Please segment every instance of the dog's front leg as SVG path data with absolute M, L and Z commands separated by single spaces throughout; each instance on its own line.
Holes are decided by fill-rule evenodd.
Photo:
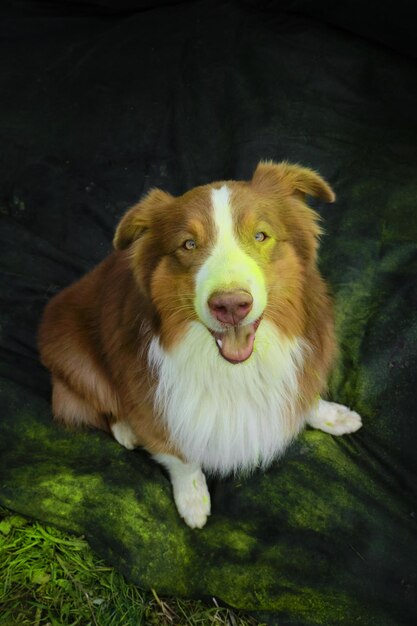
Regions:
M 196 464 L 185 463 L 175 456 L 168 454 L 159 453 L 152 455 L 154 459 L 165 467 L 168 471 L 172 482 L 174 498 L 179 514 L 190 528 L 202 528 L 205 524 L 210 513 L 210 495 L 207 486 L 205 477 L 200 467 Z
M 320 399 L 310 411 L 306 419 L 307 424 L 315 428 L 334 435 L 342 435 L 355 432 L 362 427 L 362 420 L 358 413 L 354 412 L 344 405 L 326 401 Z

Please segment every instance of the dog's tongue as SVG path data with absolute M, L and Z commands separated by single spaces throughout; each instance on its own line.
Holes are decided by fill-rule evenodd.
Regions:
M 214 333 L 217 345 L 222 356 L 227 360 L 233 363 L 239 363 L 244 361 L 251 356 L 253 349 L 256 329 L 254 324 L 250 324 L 243 326 L 232 326 L 222 333 Z

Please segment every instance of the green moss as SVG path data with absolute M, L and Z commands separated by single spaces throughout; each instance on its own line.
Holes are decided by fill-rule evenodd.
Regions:
M 345 403 L 355 406 L 360 396 L 359 391 L 362 385 L 362 368 L 361 349 L 367 327 L 368 322 L 377 306 L 378 302 L 374 292 L 376 269 L 370 262 L 362 270 L 358 270 L 355 280 L 340 287 L 335 300 L 335 314 L 336 334 L 340 348 L 340 355 L 329 384 L 332 396 Z
M 384 243 L 393 242 L 417 242 L 417 220 L 416 215 L 417 193 L 417 187 L 414 181 L 407 184 L 391 189 L 386 200 L 385 209 L 383 216 L 381 235 L 381 241 Z
M 67 516 L 77 515 L 77 510 L 80 510 L 85 498 L 85 486 L 79 476 L 75 477 L 71 472 L 67 471 L 56 473 L 54 478 L 43 480 L 38 483 L 38 491 L 49 494 L 42 500 L 42 506 L 46 509 L 52 510 L 56 507 L 59 507 L 60 516 L 66 517 Z M 102 482 L 98 477 L 91 476 L 91 484 L 88 489 L 97 488 L 97 483 Z
M 257 548 L 257 542 L 253 534 L 253 524 L 246 521 L 237 521 L 234 525 L 220 516 L 215 519 L 211 518 L 204 532 L 206 545 L 211 549 L 226 551 L 234 563 L 240 559 L 246 560 L 255 553 Z
M 205 583 L 212 591 L 214 595 L 222 597 L 226 602 L 232 606 L 238 606 L 242 608 L 252 608 L 265 606 L 264 602 L 266 601 L 269 609 L 271 601 L 270 592 L 275 585 L 277 574 L 273 567 L 263 562 L 261 567 L 254 561 L 243 564 L 230 561 L 226 562 L 219 560 L 215 566 L 205 571 L 203 575 Z

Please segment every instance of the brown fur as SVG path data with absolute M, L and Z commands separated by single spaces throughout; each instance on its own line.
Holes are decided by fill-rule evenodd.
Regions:
M 193 305 L 193 276 L 206 257 L 213 238 L 213 222 L 207 207 L 211 188 L 222 183 L 195 188 L 178 198 L 155 189 L 125 214 L 117 229 L 114 240 L 115 251 L 91 272 L 53 298 L 46 308 L 39 331 L 39 347 L 43 364 L 52 372 L 54 417 L 72 426 L 83 424 L 108 430 L 111 424 L 119 420 L 127 421 L 137 435 L 137 443 L 152 453 L 164 452 L 182 456 L 168 442 L 168 435 L 162 423 L 154 417 L 152 397 L 154 382 L 147 363 L 147 350 L 151 338 L 157 334 L 166 350 L 180 340 L 190 320 L 197 318 Z M 271 319 L 287 337 L 304 337 L 313 349 L 308 353 L 300 380 L 301 396 L 297 414 L 308 408 L 325 388 L 327 376 L 335 354 L 332 307 L 325 284 L 317 269 L 317 248 L 320 231 L 317 214 L 304 203 L 305 194 L 316 195 L 327 201 L 334 201 L 334 195 L 327 183 L 312 170 L 288 164 L 259 163 L 251 182 L 227 182 L 232 191 L 232 205 L 239 215 L 239 227 L 245 249 L 255 256 L 267 279 L 269 298 L 263 317 Z M 249 240 L 245 243 L 243 235 L 254 227 L 261 220 L 266 220 L 274 232 L 274 237 L 261 255 Z M 201 244 L 191 255 L 181 247 L 183 241 L 196 236 Z

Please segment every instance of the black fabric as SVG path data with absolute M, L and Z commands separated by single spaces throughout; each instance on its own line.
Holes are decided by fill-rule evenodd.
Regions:
M 136 582 L 164 593 L 195 597 L 214 596 L 231 605 L 258 612 L 269 624 L 371 624 L 377 626 L 417 623 L 417 559 L 415 480 L 417 466 L 415 405 L 416 333 L 417 68 L 414 59 L 374 41 L 379 35 L 367 39 L 314 17 L 241 3 L 201 1 L 117 14 L 59 8 L 7 6 L 1 24 L 0 174 L 1 254 L 0 363 L 1 387 L 0 502 L 21 513 L 85 534 L 97 552 Z M 34 334 L 46 300 L 100 261 L 109 252 L 115 225 L 125 209 L 151 187 L 159 186 L 174 194 L 210 180 L 249 177 L 260 158 L 286 159 L 316 168 L 331 182 L 339 198 L 335 205 L 314 204 L 322 215 L 327 233 L 321 245 L 321 266 L 334 291 L 341 358 L 330 384 L 331 397 L 360 411 L 365 422 L 361 432 L 341 439 L 308 430 L 279 463 L 249 478 L 212 481 L 213 514 L 203 531 L 191 531 L 178 519 L 167 477 L 142 451 L 127 452 L 102 433 L 67 433 L 50 420 L 48 374 L 39 366 Z
M 100 15 L 109 16 L 126 15 L 161 7 L 180 4 L 188 1 L 186 0 L 171 0 L 5 0 L 4 4 L 7 9 L 7 15 L 52 16 L 50 15 L 63 16 L 73 15 L 78 17 L 88 15 L 95 16 Z
M 389 46 L 396 50 L 415 57 L 417 53 L 417 39 L 415 35 L 414 3 L 410 0 L 398 0 L 394 3 L 389 0 L 365 3 L 361 0 L 347 0 L 343 2 L 335 2 L 331 0 L 239 0 L 244 4 L 262 10 L 278 13 L 286 13 L 312 17 L 324 23 L 328 23 Z M 170 5 L 184 4 L 188 0 L 125 0 L 4 0 L 4 4 L 13 14 L 46 15 L 119 15 L 133 13 Z
M 347 0 L 343 2 L 335 2 L 331 0 L 243 0 L 248 4 L 268 11 L 284 11 L 311 17 L 359 35 L 363 37 L 389 46 L 396 50 L 415 57 L 417 53 L 417 41 L 415 29 L 416 22 L 414 18 L 415 10 L 414 3 L 410 0 L 399 0 L 398 2 L 384 1 L 378 3 L 359 0 Z

